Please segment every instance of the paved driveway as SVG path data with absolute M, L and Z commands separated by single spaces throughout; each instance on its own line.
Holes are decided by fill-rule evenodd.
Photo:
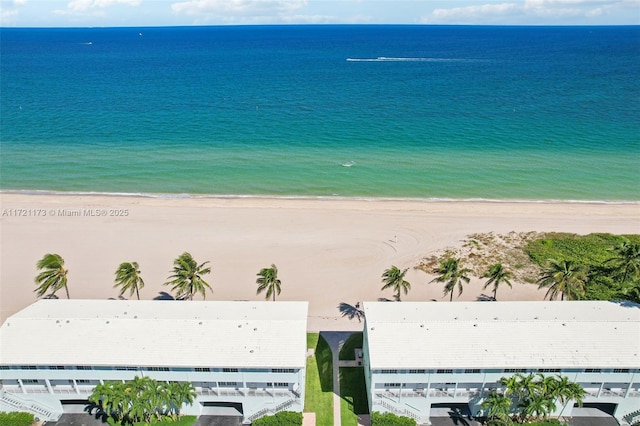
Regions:
M 96 417 L 92 415 L 86 413 L 82 414 L 78 413 L 72 414 L 63 414 L 57 422 L 45 422 L 44 425 L 47 426 L 103 426 L 109 425 L 107 423 Z

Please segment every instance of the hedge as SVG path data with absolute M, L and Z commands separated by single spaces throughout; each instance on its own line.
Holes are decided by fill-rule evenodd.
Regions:
M 387 413 L 381 414 L 377 412 L 373 412 L 371 418 L 371 426 L 416 426 L 416 421 L 408 417 L 402 416 L 398 416 L 392 413 Z
M 271 416 L 265 416 L 256 420 L 252 422 L 252 426 L 302 426 L 302 413 L 296 412 L 284 411 Z
M 24 412 L 0 412 L 0 425 L 5 426 L 30 426 L 35 420 L 34 415 Z

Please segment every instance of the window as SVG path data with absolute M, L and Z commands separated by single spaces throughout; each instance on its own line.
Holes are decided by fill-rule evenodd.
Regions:
M 504 369 L 504 372 L 507 373 L 524 373 L 528 370 L 525 369 L 511 368 L 507 369 Z
M 584 369 L 585 373 L 600 373 L 601 371 L 601 369 L 599 368 L 591 368 L 589 369 Z
M 116 365 L 115 370 L 120 371 L 137 371 L 137 367 L 123 366 L 117 366 Z
M 237 382 L 218 382 L 218 385 L 222 387 L 235 387 L 237 384 Z
M 66 368 L 63 366 L 49 366 L 48 369 L 53 370 L 63 370 Z
M 90 366 L 76 366 L 76 369 L 79 370 L 92 370 L 92 367 Z
M 167 367 L 147 367 L 146 369 L 149 371 L 169 371 L 169 368 Z
M 465 368 L 464 373 L 471 374 L 475 374 L 480 373 L 480 369 L 466 369 Z
M 401 383 L 384 383 L 384 387 L 387 388 L 397 388 L 401 387 Z
M 9 370 L 10 368 L 9 366 L 3 365 L 1 367 L 0 365 L 0 370 Z
M 453 370 L 451 369 L 439 369 L 435 371 L 437 372 L 435 373 L 440 374 L 452 374 L 453 372 Z
M 616 373 L 629 373 L 630 370 L 628 369 L 613 369 L 613 372 Z
M 196 367 L 194 370 L 197 372 L 210 372 L 210 368 Z
M 223 368 L 223 372 L 238 372 L 238 369 L 236 368 Z
M 37 384 L 40 382 L 36 379 L 23 379 L 22 382 L 24 384 Z
M 269 387 L 288 387 L 289 385 L 288 383 L 284 382 L 279 382 L 271 383 L 273 382 L 268 382 L 267 385 Z
M 398 370 L 396 369 L 384 369 L 380 371 L 382 375 L 383 374 L 397 374 L 398 372 Z
M 427 371 L 423 369 L 410 369 L 409 372 L 411 374 L 423 374 Z
M 27 365 L 29 366 L 21 366 L 20 368 L 24 370 L 36 370 L 37 368 L 38 367 L 31 365 Z
M 91 380 L 79 379 L 81 380 L 76 380 L 76 383 L 79 384 L 91 384 Z
M 274 373 L 294 373 L 295 371 L 294 369 L 284 368 L 275 368 L 271 370 Z
M 544 373 L 548 373 L 559 372 L 562 370 L 558 369 L 546 369 L 542 368 L 544 369 L 538 369 L 538 372 Z

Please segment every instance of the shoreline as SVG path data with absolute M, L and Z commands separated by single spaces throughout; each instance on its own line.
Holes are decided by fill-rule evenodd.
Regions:
M 210 261 L 213 271 L 206 279 L 214 287 L 205 300 L 264 300 L 264 296 L 256 294 L 256 273 L 274 262 L 278 267 L 283 290 L 278 300 L 309 300 L 309 331 L 361 329 L 363 324 L 340 317 L 338 305 L 392 297 L 392 291 L 381 291 L 381 273 L 392 265 L 410 269 L 406 277 L 413 287 L 403 301 L 431 300 L 446 303 L 441 284 L 429 284 L 433 276 L 413 268 L 421 259 L 450 247 L 457 247 L 471 233 L 548 232 L 640 234 L 640 204 L 443 201 L 336 199 L 253 197 L 162 198 L 112 195 L 54 194 L 26 194 L 1 191 L 0 242 L 0 321 L 35 301 L 36 262 L 46 253 L 60 253 L 69 272 L 69 291 L 73 299 L 118 298 L 118 290 L 113 287 L 114 270 L 123 261 L 138 261 L 146 285 L 140 292 L 141 299 L 153 299 L 170 290 L 164 283 L 169 275 L 173 259 L 188 250 L 199 263 Z M 514 283 L 513 288 L 500 288 L 497 300 L 543 300 L 545 291 L 532 284 Z M 475 276 L 457 301 L 481 300 L 490 291 L 481 289 L 485 281 Z M 26 210 L 32 214 L 4 215 L 10 210 Z
M 4 194 L 11 195 L 46 196 L 86 196 L 135 198 L 177 200 L 186 199 L 215 199 L 230 200 L 241 199 L 292 200 L 364 201 L 434 203 L 506 203 L 525 204 L 529 203 L 536 204 L 569 204 L 622 205 L 640 205 L 640 200 L 591 200 L 569 199 L 503 199 L 481 198 L 448 198 L 430 197 L 426 198 L 414 197 L 378 197 L 327 195 L 323 196 L 305 195 L 233 194 L 171 193 L 139 193 L 117 192 L 85 191 L 24 190 L 0 190 L 0 197 Z

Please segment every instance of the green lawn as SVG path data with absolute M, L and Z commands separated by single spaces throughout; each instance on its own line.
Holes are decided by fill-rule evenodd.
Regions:
M 341 408 L 341 421 L 343 426 L 357 426 L 357 414 L 369 414 L 366 387 L 363 367 L 341 367 L 340 372 Z
M 347 339 L 339 353 L 339 360 L 355 360 L 355 349 L 363 347 L 363 333 L 359 332 L 353 334 Z
M 316 413 L 316 426 L 333 426 L 333 394 L 332 365 L 332 356 L 330 348 L 324 338 L 320 337 L 318 333 L 307 333 L 307 343 L 309 348 L 315 348 L 315 356 L 307 358 L 305 406 L 303 411 Z

